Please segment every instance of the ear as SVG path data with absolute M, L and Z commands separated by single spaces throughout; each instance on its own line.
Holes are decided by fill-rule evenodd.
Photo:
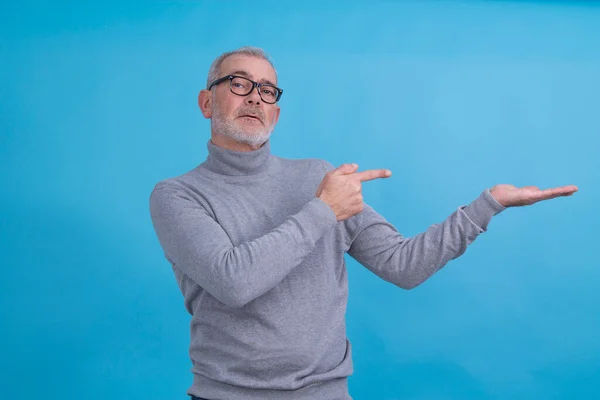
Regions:
M 276 105 L 276 110 L 275 114 L 274 123 L 273 125 L 275 126 L 279 118 L 280 113 L 280 109 L 279 105 L 276 104 L 275 107 Z
M 204 89 L 199 92 L 198 97 L 198 104 L 204 117 L 207 118 L 212 118 L 212 103 L 213 99 L 212 98 L 213 92 L 208 90 Z

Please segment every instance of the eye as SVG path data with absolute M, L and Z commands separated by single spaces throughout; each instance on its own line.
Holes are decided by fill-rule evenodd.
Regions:
M 243 90 L 249 90 L 252 85 L 251 82 L 243 78 L 235 77 L 231 82 L 231 87 L 236 89 Z

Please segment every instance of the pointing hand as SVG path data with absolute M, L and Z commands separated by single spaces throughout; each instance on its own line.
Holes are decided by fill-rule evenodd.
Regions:
M 320 198 L 331 207 L 335 214 L 338 221 L 346 219 L 361 212 L 363 208 L 362 182 L 379 178 L 386 178 L 391 176 L 391 171 L 385 169 L 369 170 L 360 172 L 356 172 L 358 165 L 354 164 L 344 164 L 339 167 L 327 173 L 317 189 L 316 196 Z

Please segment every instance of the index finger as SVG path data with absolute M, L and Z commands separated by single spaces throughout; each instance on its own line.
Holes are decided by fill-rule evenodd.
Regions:
M 378 169 L 374 170 L 368 170 L 354 173 L 353 176 L 357 177 L 361 182 L 364 181 L 372 180 L 380 178 L 386 178 L 390 176 L 391 176 L 391 171 L 387 169 Z

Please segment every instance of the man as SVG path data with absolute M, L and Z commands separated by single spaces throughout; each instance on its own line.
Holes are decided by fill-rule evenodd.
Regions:
M 486 230 L 491 217 L 508 207 L 532 204 L 538 201 L 572 194 L 578 189 L 573 185 L 543 191 L 533 186 L 521 188 L 503 184 L 485 190 L 469 205 L 459 207 L 444 221 L 411 238 L 405 238 L 371 207 L 364 203 L 361 193 L 362 182 L 390 176 L 391 172 L 384 169 L 358 172 L 356 165 L 345 164 L 336 168 L 326 161 L 318 159 L 291 160 L 271 155 L 269 138 L 278 120 L 280 109 L 277 103 L 281 96 L 276 72 L 267 55 L 261 49 L 246 47 L 219 56 L 211 66 L 206 89 L 199 92 L 198 103 L 204 117 L 211 119 L 211 138 L 207 144 L 209 157 L 196 168 L 180 176 L 158 182 L 150 197 L 150 209 L 155 230 L 166 257 L 171 264 L 191 318 L 191 343 L 189 351 L 194 379 L 187 393 L 194 399 L 349 399 L 347 378 L 352 372 L 351 346 L 346 336 L 345 317 L 348 284 L 344 258 L 346 252 L 383 279 L 405 289 L 415 288 L 447 263 L 465 252 L 467 246 Z

